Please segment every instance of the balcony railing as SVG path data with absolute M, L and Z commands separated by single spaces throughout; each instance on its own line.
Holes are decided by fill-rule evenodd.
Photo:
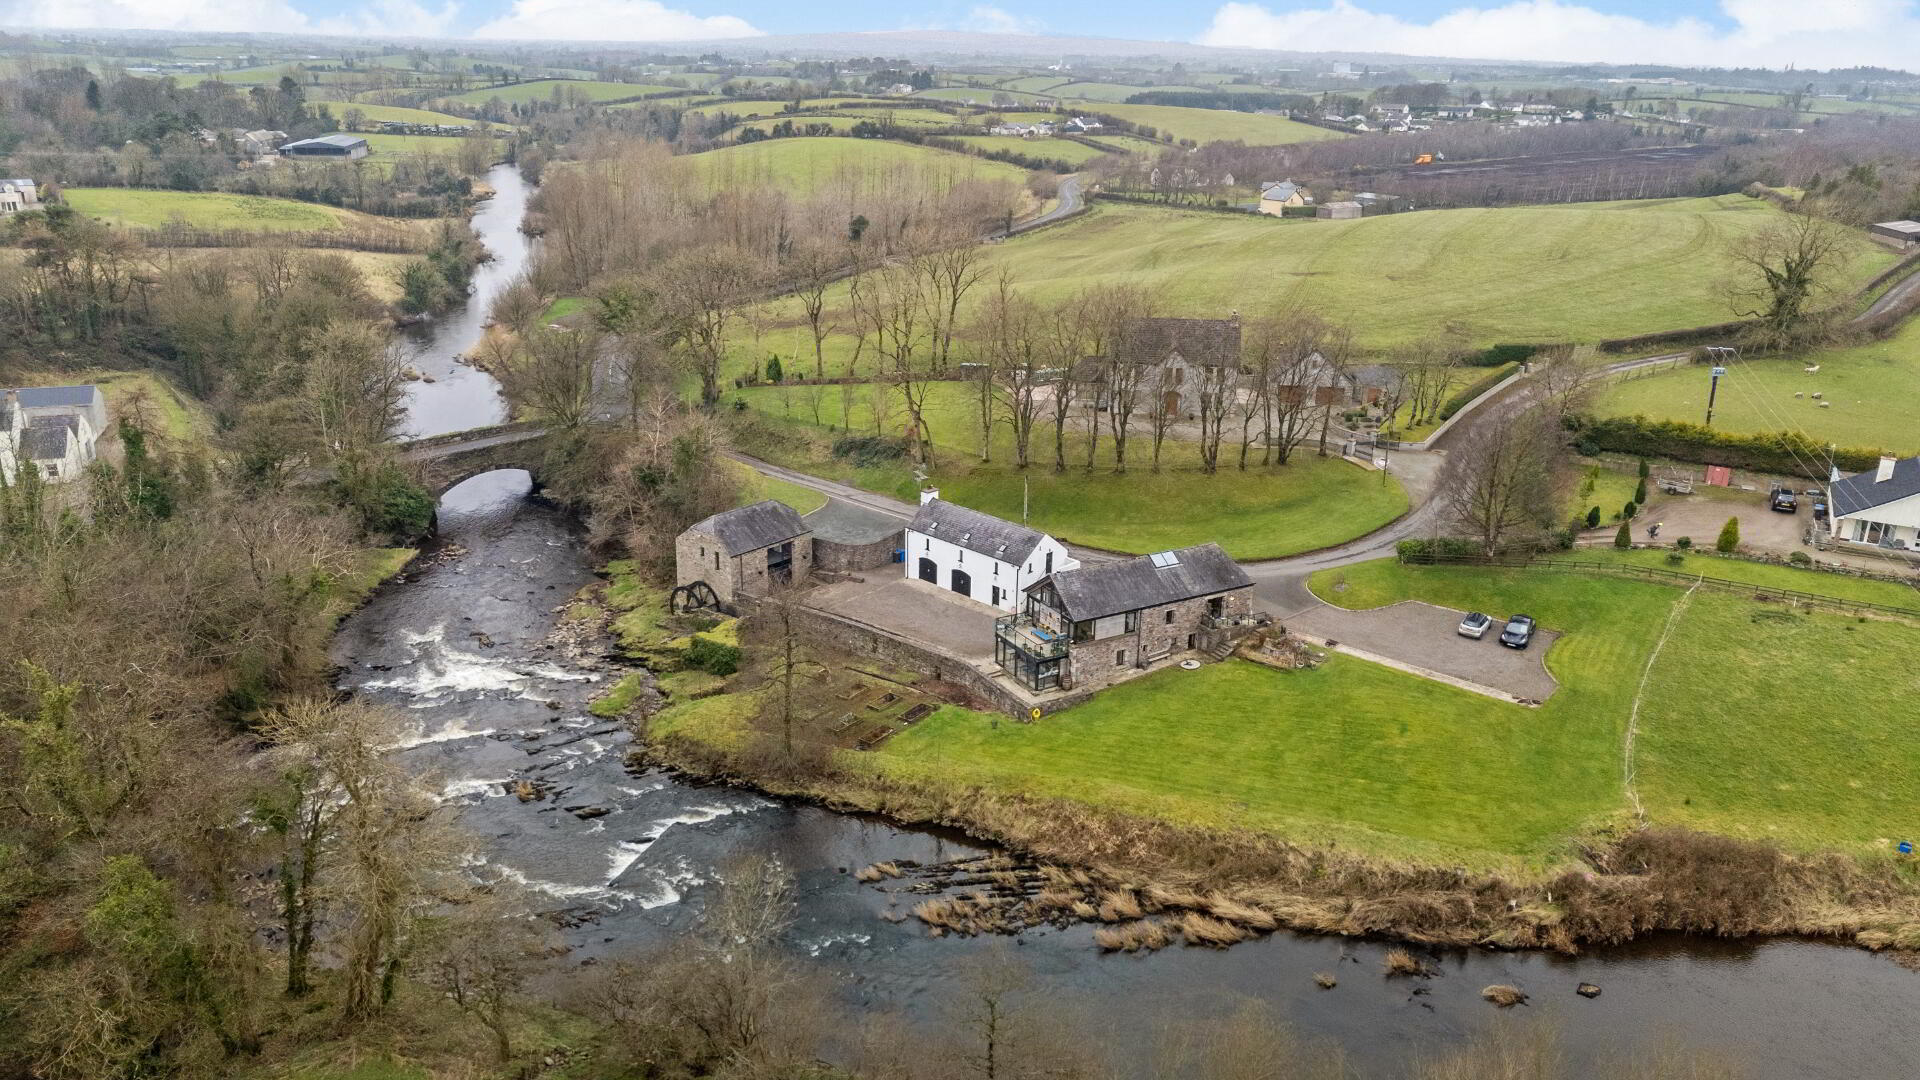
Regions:
M 995 631 L 997 636 L 1035 660 L 1046 660 L 1068 655 L 1068 642 L 1066 636 L 1049 631 L 1037 625 L 1031 616 L 1016 614 L 999 617 L 995 621 Z
M 1204 615 L 1202 624 L 1204 629 L 1213 630 L 1256 627 L 1270 623 L 1272 617 L 1263 611 L 1233 615 Z

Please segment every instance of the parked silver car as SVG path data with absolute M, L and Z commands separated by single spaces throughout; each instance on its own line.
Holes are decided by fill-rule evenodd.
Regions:
M 1490 617 L 1483 613 L 1470 611 L 1458 626 L 1458 635 L 1477 640 L 1481 639 L 1494 622 Z

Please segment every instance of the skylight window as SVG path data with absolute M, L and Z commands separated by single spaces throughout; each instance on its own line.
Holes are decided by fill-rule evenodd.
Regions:
M 1176 553 L 1172 551 L 1164 551 L 1150 556 L 1153 565 L 1157 568 L 1167 568 L 1179 565 L 1179 559 Z

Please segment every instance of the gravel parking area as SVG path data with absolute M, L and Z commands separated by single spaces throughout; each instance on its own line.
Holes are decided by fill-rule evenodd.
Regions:
M 1410 601 L 1375 609 L 1350 610 L 1323 604 L 1285 619 L 1288 630 L 1307 637 L 1333 641 L 1413 667 L 1486 687 L 1520 699 L 1544 700 L 1557 690 L 1557 683 L 1545 667 L 1545 656 L 1560 634 L 1537 626 L 1531 645 L 1525 650 L 1506 649 L 1496 639 L 1509 612 L 1488 612 L 1497 621 L 1479 641 L 1459 636 L 1456 629 L 1466 612 Z

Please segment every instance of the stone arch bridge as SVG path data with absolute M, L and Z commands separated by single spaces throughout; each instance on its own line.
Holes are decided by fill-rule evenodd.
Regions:
M 464 480 L 488 472 L 503 469 L 520 469 L 529 472 L 538 491 L 550 435 L 544 426 L 536 422 L 515 422 L 411 440 L 403 444 L 398 457 L 401 462 L 413 467 L 424 486 L 437 498 Z

